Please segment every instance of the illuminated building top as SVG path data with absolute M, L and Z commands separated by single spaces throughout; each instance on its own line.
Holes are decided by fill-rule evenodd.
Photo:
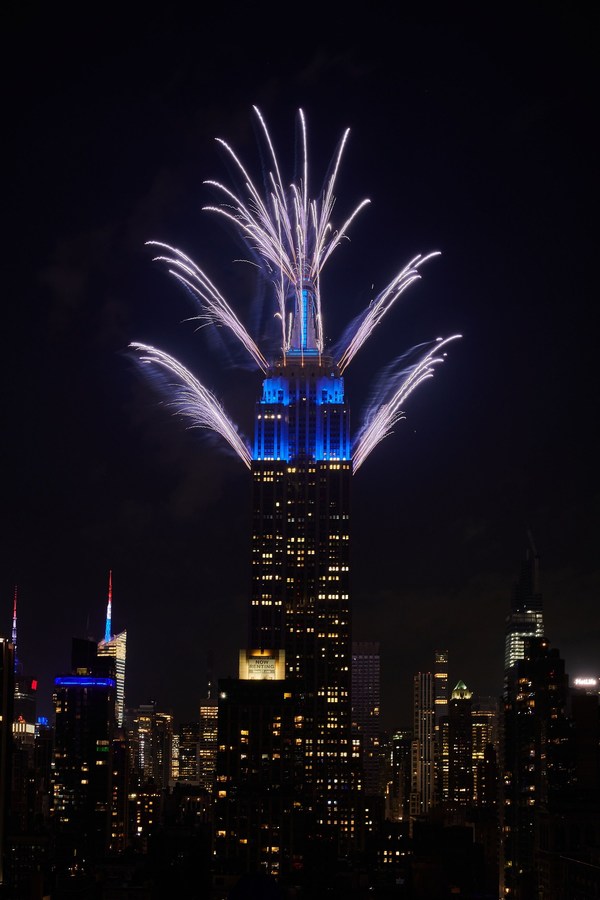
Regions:
M 307 461 L 337 460 L 349 461 L 351 457 L 349 414 L 344 402 L 344 379 L 330 357 L 317 356 L 308 359 L 302 354 L 289 354 L 285 361 L 281 360 L 271 368 L 263 382 L 262 396 L 257 405 L 253 454 L 253 460 L 278 460 L 289 462 L 302 458 Z

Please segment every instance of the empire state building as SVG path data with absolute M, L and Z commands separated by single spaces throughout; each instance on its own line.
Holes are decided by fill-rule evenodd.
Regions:
M 315 338 L 313 293 L 305 286 L 289 351 L 268 371 L 256 410 L 254 449 L 252 465 L 253 489 L 252 580 L 249 641 L 252 648 L 284 650 L 286 677 L 293 688 L 302 722 L 303 787 L 314 811 L 316 830 L 330 826 L 349 832 L 354 828 L 348 802 L 353 788 L 350 690 L 351 630 L 349 568 L 351 470 L 349 412 L 344 395 L 344 380 L 332 358 L 318 353 Z
M 326 348 L 320 288 L 323 268 L 369 200 L 362 200 L 347 217 L 334 225 L 335 185 L 349 130 L 343 132 L 322 189 L 313 196 L 309 177 L 306 117 L 298 110 L 298 176 L 291 184 L 283 177 L 273 141 L 260 111 L 254 108 L 264 153 L 261 187 L 228 142 L 218 139 L 234 173 L 234 189 L 217 181 L 207 181 L 220 200 L 205 209 L 224 218 L 239 233 L 274 299 L 274 319 L 280 330 L 277 356 L 264 352 L 207 273 L 182 251 L 158 241 L 159 259 L 192 296 L 201 324 L 217 326 L 235 340 L 262 375 L 262 393 L 256 405 L 253 444 L 245 439 L 216 396 L 174 357 L 152 345 L 132 343 L 140 362 L 163 386 L 171 408 L 195 427 L 212 430 L 224 440 L 251 472 L 253 485 L 252 556 L 248 643 L 240 652 L 239 677 L 219 680 L 217 772 L 215 786 L 215 859 L 224 875 L 261 870 L 276 875 L 304 866 L 306 849 L 328 847 L 338 856 L 349 849 L 356 834 L 361 792 L 359 769 L 360 748 L 351 731 L 350 479 L 403 416 L 404 403 L 445 359 L 447 346 L 458 334 L 419 345 L 390 364 L 360 426 L 350 438 L 349 412 L 344 393 L 344 372 L 401 295 L 421 276 L 421 268 L 439 252 L 413 256 L 373 298 L 363 313 L 351 322 L 335 347 Z

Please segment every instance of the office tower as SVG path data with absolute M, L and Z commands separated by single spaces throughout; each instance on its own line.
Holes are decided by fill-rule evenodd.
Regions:
M 108 848 L 109 852 L 115 854 L 122 853 L 129 844 L 129 822 L 128 809 L 130 764 L 127 737 L 124 728 L 118 728 L 115 733 L 112 745 L 112 790 L 110 810 L 110 832 Z
M 284 678 L 283 651 L 255 651 L 240 654 L 240 678 L 219 680 L 218 743 L 214 816 L 214 846 L 217 876 L 226 881 L 246 872 L 262 872 L 274 876 L 286 875 L 303 860 L 305 820 L 302 801 L 305 786 L 303 782 L 302 717 L 295 715 L 297 709 L 289 683 Z
M 472 694 L 463 681 L 459 681 L 453 690 L 448 705 L 447 723 L 448 735 L 448 799 L 451 803 L 464 806 L 472 804 L 473 792 L 472 734 Z
M 146 783 L 151 781 L 160 793 L 168 788 L 171 781 L 173 722 L 172 713 L 158 711 L 155 700 L 136 708 L 127 710 L 125 718 L 130 750 L 130 768 L 133 785 L 138 789 Z
M 487 697 L 475 696 L 472 702 L 472 753 L 473 775 L 473 802 L 479 806 L 496 806 L 498 786 L 497 780 L 498 776 L 497 762 L 498 758 L 498 718 L 499 714 L 498 701 L 495 697 Z
M 107 675 L 107 660 L 98 659 L 95 642 L 75 639 L 72 646 L 72 674 L 55 678 L 53 698 L 55 718 L 53 813 L 56 831 L 56 856 L 58 872 L 64 876 L 90 872 L 95 861 L 106 853 L 110 845 L 113 780 L 113 749 L 116 683 L 112 673 Z
M 401 821 L 408 819 L 410 810 L 411 778 L 411 756 L 412 732 L 408 730 L 401 730 L 394 733 L 391 740 L 391 745 L 389 765 L 389 779 L 386 790 L 386 801 L 385 818 L 391 821 Z
M 515 665 L 517 661 L 524 658 L 524 648 L 525 640 L 529 637 L 544 637 L 542 597 L 539 584 L 539 558 L 530 535 L 530 546 L 527 550 L 526 557 L 521 566 L 520 575 L 514 588 L 510 612 L 506 619 L 505 636 L 505 657 L 504 661 L 505 679 L 510 669 Z
M 122 729 L 124 721 L 125 697 L 125 678 L 127 631 L 125 630 L 115 635 L 112 634 L 112 569 L 109 573 L 107 608 L 104 639 L 98 643 L 98 656 L 114 659 L 116 683 L 116 718 L 118 727 Z
M 147 853 L 149 837 L 162 825 L 166 794 L 172 784 L 173 730 L 173 717 L 171 713 L 158 711 L 155 701 L 125 711 L 125 729 L 128 739 L 129 763 L 128 828 L 129 840 L 134 848 L 143 853 Z
M 187 722 L 180 725 L 178 740 L 178 781 L 189 784 L 197 785 L 199 782 L 199 762 L 198 758 L 200 725 L 199 722 Z
M 448 710 L 448 661 L 449 655 L 447 650 L 436 650 L 434 656 L 434 684 L 435 696 L 434 700 L 435 704 L 436 722 L 446 715 Z
M 524 641 L 524 658 L 516 661 L 509 671 L 504 702 L 503 720 L 501 798 L 502 851 L 501 880 L 502 896 L 527 900 L 538 896 L 538 874 L 535 858 L 536 830 L 539 824 L 538 811 L 568 786 L 570 774 L 570 748 L 568 719 L 566 713 L 568 693 L 568 677 L 558 651 L 544 638 L 530 637 Z
M 199 713 L 198 752 L 198 784 L 211 795 L 213 791 L 216 767 L 218 728 L 218 700 L 209 695 L 200 702 Z
M 352 642 L 351 694 L 353 731 L 361 737 L 362 762 L 364 793 L 370 797 L 383 797 L 381 778 L 382 770 L 380 726 L 380 646 L 378 642 Z
M 447 737 L 447 733 L 442 731 L 442 722 L 446 719 L 448 711 L 448 659 L 449 655 L 447 650 L 436 650 L 434 654 L 434 688 L 436 747 L 436 802 L 445 802 L 448 798 L 448 783 L 449 765 Z
M 435 710 L 434 677 L 431 672 L 416 673 L 413 680 L 413 738 L 411 748 L 411 779 L 410 816 L 414 817 L 426 814 L 435 802 Z

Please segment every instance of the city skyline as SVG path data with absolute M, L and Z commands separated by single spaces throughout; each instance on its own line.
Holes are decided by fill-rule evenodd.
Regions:
M 181 357 L 227 404 L 246 432 L 260 377 L 249 377 L 237 389 L 231 371 L 215 372 L 214 359 L 224 348 L 196 330 L 183 294 L 158 270 L 145 243 L 158 237 L 199 258 L 211 273 L 225 270 L 246 321 L 252 316 L 251 281 L 243 268 L 232 265 L 231 237 L 200 212 L 209 199 L 202 181 L 223 171 L 214 136 L 232 137 L 246 159 L 254 159 L 255 138 L 248 123 L 252 103 L 263 109 L 285 159 L 293 151 L 289 127 L 298 106 L 306 110 L 315 170 L 322 172 L 341 130 L 351 127 L 339 197 L 372 201 L 332 263 L 326 284 L 326 335 L 334 338 L 403 260 L 432 247 L 442 251 L 389 315 L 346 379 L 356 414 L 368 405 L 374 372 L 409 346 L 450 331 L 464 334 L 443 372 L 406 404 L 406 419 L 377 448 L 353 481 L 353 574 L 354 640 L 381 641 L 383 725 L 409 725 L 411 676 L 431 664 L 434 648 L 448 647 L 451 680 L 461 678 L 477 694 L 501 693 L 504 623 L 531 529 L 539 554 L 545 628 L 571 676 L 588 673 L 598 649 L 597 492 L 594 488 L 593 359 L 585 344 L 591 340 L 591 234 L 584 228 L 594 153 L 586 112 L 589 60 L 580 22 L 561 32 L 558 21 L 547 17 L 536 40 L 531 22 L 503 48 L 509 22 L 493 39 L 483 24 L 451 28 L 460 59 L 449 53 L 442 25 L 406 25 L 415 42 L 397 71 L 355 42 L 324 34 L 284 79 L 274 50 L 253 62 L 243 86 L 240 71 L 199 64 L 180 34 L 179 55 L 151 21 L 134 41 L 132 30 L 93 46 L 87 61 L 62 37 L 63 56 L 45 79 L 41 32 L 34 32 L 31 69 L 8 104 L 17 125 L 12 136 L 16 178 L 8 187 L 18 243 L 7 320 L 4 386 L 6 401 L 1 635 L 9 636 L 15 583 L 19 588 L 19 659 L 49 697 L 52 677 L 67 672 L 71 637 L 89 633 L 102 640 L 108 571 L 114 578 L 114 634 L 127 629 L 127 706 L 155 699 L 189 721 L 201 698 L 210 649 L 216 677 L 236 674 L 238 648 L 244 644 L 249 587 L 250 494 L 243 468 L 160 411 L 125 354 L 131 340 L 148 340 Z M 167 631 L 174 654 L 147 667 L 145 647 Z M 214 80 L 220 87 L 212 102 L 198 102 L 198 88 Z M 14 37 L 24 43 L 25 21 Z M 171 696 L 185 683 L 185 699 Z

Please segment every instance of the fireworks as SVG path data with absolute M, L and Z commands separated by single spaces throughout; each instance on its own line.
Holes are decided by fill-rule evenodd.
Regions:
M 445 339 L 438 339 L 435 344 L 435 348 L 426 353 L 412 368 L 403 371 L 390 380 L 387 393 L 392 393 L 391 398 L 385 402 L 377 401 L 372 405 L 365 418 L 365 422 L 354 442 L 352 457 L 353 461 L 353 471 L 356 472 L 377 444 L 392 432 L 393 427 L 404 415 L 401 406 L 411 393 L 425 380 L 433 377 L 435 367 L 444 361 L 446 354 L 439 353 L 448 343 L 461 337 L 457 334 Z
M 329 176 L 316 200 L 310 196 L 306 120 L 300 109 L 301 178 L 286 190 L 272 140 L 261 112 L 254 108 L 266 146 L 266 154 L 271 166 L 261 193 L 239 157 L 225 141 L 218 139 L 242 180 L 244 189 L 238 193 L 217 181 L 206 181 L 221 198 L 221 202 L 203 209 L 223 216 L 235 225 L 263 276 L 271 283 L 275 301 L 275 315 L 280 324 L 282 363 L 288 355 L 321 357 L 324 349 L 320 280 L 324 265 L 347 235 L 350 225 L 370 201 L 363 199 L 336 229 L 332 223 L 335 184 L 350 131 L 346 129 L 334 154 Z M 174 358 L 148 344 L 131 344 L 142 362 L 170 373 L 175 378 L 170 401 L 176 412 L 190 421 L 192 426 L 212 429 L 226 440 L 248 467 L 252 458 L 249 447 L 214 395 Z M 199 306 L 198 320 L 204 325 L 211 324 L 231 330 L 261 372 L 269 371 L 269 361 L 206 272 L 180 250 L 163 243 L 152 241 L 163 252 L 155 258 L 166 264 L 170 273 L 190 291 Z M 355 472 L 403 415 L 401 405 L 423 380 L 430 378 L 445 355 L 440 349 L 461 335 L 439 340 L 415 365 L 392 378 L 383 396 L 373 403 L 354 442 L 353 467 Z M 421 278 L 420 268 L 440 252 L 414 256 L 346 331 L 334 356 L 340 372 L 344 371 L 403 292 L 416 280 Z
M 207 428 L 216 432 L 226 440 L 246 465 L 250 468 L 251 456 L 250 449 L 213 394 L 200 383 L 187 369 L 171 356 L 156 348 L 140 343 L 132 343 L 130 346 L 139 353 L 139 359 L 143 363 L 159 367 L 175 376 L 176 382 L 172 386 L 172 396 L 170 404 L 176 413 L 188 419 L 193 427 Z

